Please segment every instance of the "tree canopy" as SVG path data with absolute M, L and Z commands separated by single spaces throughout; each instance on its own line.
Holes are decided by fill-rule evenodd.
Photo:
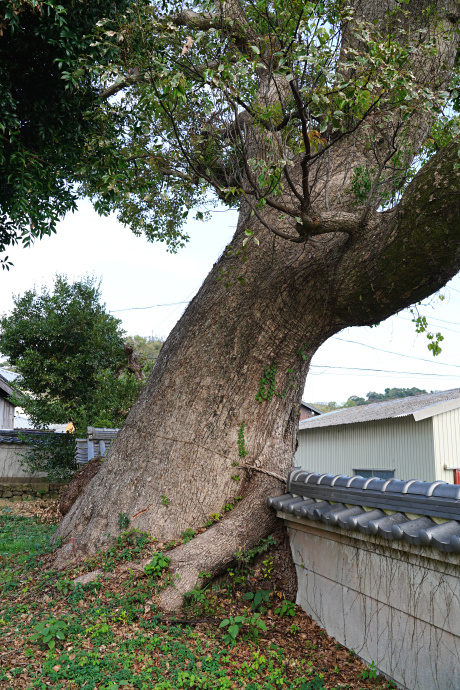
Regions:
M 371 5 L 364 11 L 361 2 L 323 1 L 216 3 L 207 0 L 199 5 L 126 0 L 117 5 L 107 2 L 57 5 L 53 0 L 40 4 L 3 1 L 0 46 L 4 178 L 0 195 L 4 248 L 20 234 L 25 239 L 53 230 L 58 217 L 75 206 L 76 196 L 89 194 L 100 213 L 116 210 L 122 222 L 151 239 L 163 240 L 173 252 L 188 238 L 183 224 L 192 208 L 201 219 L 216 201 L 238 208 L 243 198 L 253 214 L 277 236 L 299 244 L 331 230 L 332 215 L 340 210 L 342 230 L 352 236 L 359 226 L 371 222 L 376 211 L 394 206 L 418 167 L 458 133 L 458 118 L 451 113 L 458 103 L 458 69 L 448 48 L 457 41 L 456 10 L 436 2 L 421 3 L 419 17 L 406 11 L 407 0 L 391 3 L 385 23 L 380 21 Z M 439 57 L 436 72 L 426 68 L 434 52 Z M 297 158 L 302 161 L 302 179 L 297 179 L 293 172 Z M 324 200 L 323 212 L 312 211 L 313 201 Z M 344 154 L 350 139 L 355 141 L 353 157 Z M 265 154 L 254 153 L 261 143 Z
M 138 6 L 122 18 L 115 36 L 125 47 L 122 64 L 114 64 L 102 74 L 101 101 L 93 116 L 105 124 L 103 139 L 97 135 L 88 148 L 99 146 L 104 153 L 103 165 L 86 171 L 83 187 L 99 207 L 116 209 L 122 221 L 151 238 L 164 239 L 173 250 L 187 238 L 182 228 L 190 209 L 212 204 L 213 199 L 238 208 L 243 198 L 255 216 L 277 236 L 298 243 L 331 231 L 331 214 L 340 210 L 342 229 L 352 235 L 379 210 L 393 207 L 418 167 L 458 133 L 458 121 L 450 109 L 456 105 L 458 73 L 449 50 L 457 37 L 454 17 L 442 7 L 430 2 L 418 18 L 410 17 L 410 30 L 404 1 L 393 3 L 386 23 L 378 23 L 372 10 L 357 12 L 358 3 L 328 2 L 257 2 L 236 4 L 205 2 L 198 6 L 168 3 L 167 12 L 161 1 Z M 100 46 L 113 39 L 113 26 L 101 24 Z M 295 179 L 293 171 L 296 158 L 302 161 L 302 179 Z M 438 70 L 425 69 L 434 52 L 438 55 Z M 356 144 L 353 156 L 343 156 L 350 137 Z M 313 202 L 324 198 L 323 213 L 312 212 Z
M 109 314 L 100 300 L 101 296 L 97 281 L 90 276 L 72 283 L 63 276 L 56 276 L 53 290 L 43 287 L 40 291 L 35 288 L 14 299 L 14 307 L 10 315 L 0 317 L 0 349 L 20 376 L 14 384 L 19 389 L 14 401 L 28 413 L 39 429 L 49 424 L 73 422 L 77 432 L 86 435 L 86 426 L 118 427 L 122 424 L 139 391 L 139 385 L 134 376 L 124 371 L 118 378 L 114 376 L 124 363 L 124 333 L 120 327 L 120 320 Z
M 90 134 L 101 130 L 96 118 L 86 116 L 94 107 L 100 92 L 95 77 L 96 72 L 114 60 L 118 51 L 117 43 L 110 44 L 108 36 L 103 47 L 94 42 L 96 23 L 103 18 L 107 29 L 128 4 L 128 0 L 100 0 L 96 2 L 61 0 L 21 0 L 0 0 L 0 254 L 3 267 L 9 266 L 5 249 L 20 239 L 26 244 L 32 239 L 55 231 L 56 223 L 67 211 L 75 209 L 78 196 L 76 173 L 81 162 L 81 153 Z M 82 69 L 79 63 L 84 55 L 88 68 Z

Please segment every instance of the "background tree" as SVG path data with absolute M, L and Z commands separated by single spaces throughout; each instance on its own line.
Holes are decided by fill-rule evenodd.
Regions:
M 364 404 L 370 404 L 385 401 L 415 396 L 428 393 L 428 391 L 415 387 L 411 388 L 386 388 L 383 394 L 372 391 L 366 394 L 366 399 Z
M 327 403 L 314 403 L 314 405 L 324 412 L 328 412 L 348 407 L 364 405 L 402 398 L 415 396 L 428 393 L 428 391 L 414 387 L 412 388 L 386 388 L 384 393 L 379 393 L 372 391 L 367 393 L 365 398 L 353 395 L 349 397 L 345 403 L 341 404 L 334 401 Z
M 65 276 L 56 276 L 53 291 L 46 288 L 29 290 L 22 296 L 16 296 L 11 314 L 0 318 L 0 350 L 21 377 L 14 382 L 18 391 L 15 401 L 30 416 L 36 428 L 44 428 L 51 423 L 67 423 L 72 420 L 78 434 L 86 435 L 86 426 L 120 427 L 140 389 L 135 377 L 125 372 L 115 379 L 115 373 L 124 360 L 124 333 L 120 327 L 120 321 L 108 313 L 101 299 L 99 286 L 95 278 L 89 277 L 70 283 Z
M 145 375 L 148 376 L 154 365 L 159 355 L 162 346 L 164 342 L 163 338 L 156 336 L 145 336 L 135 335 L 126 337 L 126 343 L 132 346 L 139 360 Z
M 245 479 L 240 503 L 229 515 L 170 556 L 177 585 L 161 594 L 164 607 L 179 606 L 184 592 L 203 581 L 202 573 L 216 574 L 232 560 L 236 551 L 250 547 L 273 527 L 275 517 L 266 507 L 266 494 L 282 491 L 281 479 L 293 462 L 300 399 L 312 355 L 325 340 L 345 327 L 373 324 L 437 291 L 460 267 L 460 225 L 457 120 L 446 115 L 456 95 L 459 5 L 449 0 L 363 0 L 318 2 L 242 0 L 179 6 L 152 3 L 121 23 L 116 37 L 124 47 L 124 63 L 108 70 L 95 118 L 104 125 L 104 136 L 88 141 L 87 154 L 98 148 L 103 164 L 81 166 L 84 189 L 100 205 L 117 210 L 122 221 L 151 238 L 165 239 L 173 250 L 185 239 L 181 225 L 188 210 L 211 196 L 240 209 L 237 233 L 164 345 L 149 380 L 132 409 L 106 463 L 64 519 L 57 533 L 66 543 L 71 537 L 82 551 L 94 551 L 116 532 L 118 513 L 127 513 L 137 526 L 168 542 L 186 528 L 197 528 L 236 494 L 235 462 Z M 101 44 L 114 36 L 101 25 Z M 62 549 L 60 559 L 73 554 L 70 544 Z

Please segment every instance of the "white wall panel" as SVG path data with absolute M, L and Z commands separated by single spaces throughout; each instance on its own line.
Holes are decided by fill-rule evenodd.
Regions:
M 434 443 L 436 462 L 436 478 L 452 483 L 453 481 L 453 470 L 444 470 L 444 466 L 460 468 L 460 409 L 456 409 L 433 417 L 433 427 Z

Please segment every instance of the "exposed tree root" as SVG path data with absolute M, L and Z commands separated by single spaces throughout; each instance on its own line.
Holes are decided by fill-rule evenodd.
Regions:
M 199 535 L 185 545 L 179 546 L 168 554 L 171 560 L 169 571 L 172 577 L 172 584 L 161 593 L 160 602 L 163 611 L 173 611 L 181 608 L 184 596 L 196 587 L 201 587 L 226 569 L 235 559 L 235 553 L 239 551 L 243 552 L 253 547 L 262 539 L 268 536 L 276 527 L 277 519 L 274 513 L 267 506 L 267 496 L 280 490 L 280 482 L 266 477 L 256 477 L 251 483 L 251 490 L 232 512 L 209 530 Z
M 163 590 L 160 596 L 160 606 L 165 611 L 174 611 L 181 608 L 184 596 L 196 587 L 201 587 L 221 573 L 234 562 L 236 553 L 246 551 L 257 545 L 261 540 L 276 530 L 278 521 L 273 511 L 267 507 L 267 496 L 275 494 L 281 490 L 279 481 L 271 477 L 260 475 L 251 482 L 251 489 L 237 506 L 221 520 L 186 544 L 177 547 L 167 554 L 171 561 L 169 569 L 172 583 Z M 136 564 L 128 563 L 121 565 L 116 574 L 110 574 L 99 569 L 82 575 L 74 580 L 75 583 L 86 584 L 95 580 L 102 575 L 109 578 L 117 577 L 128 570 L 141 573 L 151 560 L 150 556 Z M 81 549 L 74 550 L 72 543 L 67 543 L 58 552 L 54 567 L 62 569 L 74 564 L 86 555 Z

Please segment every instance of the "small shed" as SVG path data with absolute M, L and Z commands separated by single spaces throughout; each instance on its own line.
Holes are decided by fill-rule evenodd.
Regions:
M 299 425 L 298 446 L 295 461 L 296 465 L 313 472 L 348 475 L 375 476 L 386 479 L 393 477 L 404 480 L 417 479 L 428 482 L 442 480 L 451 483 L 460 483 L 460 388 L 452 390 L 343 409 L 301 421 Z
M 6 399 L 13 394 L 13 390 L 6 379 L 0 374 L 0 429 L 12 429 L 14 424 L 14 415 L 15 407 Z
M 304 402 L 306 401 L 301 401 L 300 421 L 321 415 L 322 411 L 317 408 L 310 403 Z

